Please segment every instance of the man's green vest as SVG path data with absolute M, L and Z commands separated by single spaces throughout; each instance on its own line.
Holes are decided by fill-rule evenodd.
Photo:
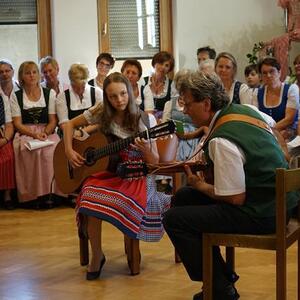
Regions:
M 241 206 L 237 206 L 242 210 L 254 217 L 270 217 L 275 216 L 275 177 L 276 168 L 287 168 L 288 166 L 283 153 L 275 137 L 266 130 L 245 122 L 239 121 L 230 121 L 225 123 L 216 129 L 209 138 L 209 140 L 218 137 L 224 138 L 231 141 L 242 149 L 245 155 L 246 161 L 244 165 L 246 192 L 246 202 Z M 232 104 L 222 110 L 218 116 L 216 121 L 223 116 L 229 114 L 238 114 L 247 115 L 265 121 L 259 113 L 247 106 L 243 105 Z M 298 198 L 297 193 L 290 193 L 288 196 L 287 210 L 291 209 L 297 205 Z M 208 143 L 205 142 L 204 151 L 209 164 L 213 164 L 208 155 Z

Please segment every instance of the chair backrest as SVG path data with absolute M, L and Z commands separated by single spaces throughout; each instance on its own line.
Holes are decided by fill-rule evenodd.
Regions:
M 286 208 L 287 193 L 292 191 L 296 191 L 300 189 L 300 168 L 294 169 L 289 169 L 278 168 L 276 171 L 276 225 L 277 245 L 284 245 L 285 247 L 286 241 L 286 232 L 287 228 L 286 223 L 287 219 L 286 218 L 287 206 Z M 300 220 L 298 212 L 297 220 Z M 298 205 L 299 207 L 299 202 Z M 298 211 L 299 213 L 299 208 Z

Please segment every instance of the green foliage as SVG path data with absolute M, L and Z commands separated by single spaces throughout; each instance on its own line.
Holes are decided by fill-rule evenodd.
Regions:
M 257 64 L 258 60 L 257 52 L 258 53 L 262 48 L 263 50 L 264 45 L 263 42 L 259 42 L 258 44 L 255 43 L 252 50 L 252 53 L 249 53 L 245 56 L 248 58 L 249 64 Z

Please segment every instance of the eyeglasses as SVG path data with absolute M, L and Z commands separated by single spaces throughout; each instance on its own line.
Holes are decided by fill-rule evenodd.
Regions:
M 195 101 L 191 101 L 187 102 L 185 100 L 183 104 L 185 109 L 189 109 L 192 105 L 194 102 L 195 104 Z
M 109 64 L 105 64 L 107 63 L 100 62 L 99 65 L 100 67 L 104 67 L 108 69 L 109 68 L 112 66 Z

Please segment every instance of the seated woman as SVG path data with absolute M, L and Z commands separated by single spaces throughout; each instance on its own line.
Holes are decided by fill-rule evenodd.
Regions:
M 105 261 L 101 243 L 101 226 L 102 220 L 110 222 L 125 234 L 132 238 L 147 241 L 157 241 L 162 237 L 163 229 L 161 222 L 161 214 L 170 207 L 170 196 L 156 191 L 155 186 L 154 176 L 136 176 L 135 180 L 125 179 L 118 176 L 118 171 L 126 162 L 142 160 L 147 163 L 157 163 L 159 159 L 155 141 L 135 138 L 135 142 L 111 158 L 108 170 L 93 175 L 84 182 L 77 202 L 80 225 L 87 224 L 87 233 L 90 241 L 92 252 L 92 259 L 88 269 L 86 280 L 93 280 L 98 278 Z M 156 124 L 155 118 L 150 114 L 143 113 L 136 104 L 131 85 L 127 78 L 120 73 L 112 73 L 105 79 L 103 87 L 103 106 L 100 104 L 87 110 L 81 115 L 66 123 L 64 138 L 66 155 L 73 167 L 81 167 L 85 159 L 72 148 L 73 129 L 90 124 L 99 124 L 101 131 L 112 141 L 136 136 L 140 132 Z
M 114 57 L 109 53 L 101 53 L 97 58 L 96 60 L 97 76 L 94 78 L 88 81 L 88 84 L 92 86 L 100 88 L 102 91 L 103 87 L 103 83 L 110 70 L 114 67 L 115 61 Z
M 253 104 L 258 107 L 259 110 L 271 116 L 276 122 L 275 128 L 281 133 L 285 140 L 290 140 L 295 136 L 297 125 L 297 115 L 299 107 L 299 90 L 297 84 L 286 84 L 280 81 L 280 72 L 281 66 L 274 57 L 266 57 L 259 62 L 258 67 L 259 72 L 261 75 L 263 86 L 256 91 L 253 96 Z
M 39 198 L 47 206 L 52 206 L 52 202 L 48 199 L 52 191 L 52 180 L 54 175 L 53 166 L 53 155 L 55 147 L 59 140 L 58 136 L 54 131 L 57 124 L 55 109 L 55 91 L 40 87 L 40 76 L 38 66 L 32 61 L 25 61 L 20 66 L 18 72 L 18 78 L 21 89 L 14 94 L 11 104 L 12 116 L 14 125 L 17 131 L 14 138 L 13 143 L 15 158 L 15 167 L 19 201 L 23 203 Z M 25 144 L 34 139 L 42 141 L 49 140 L 53 142 L 52 145 L 30 151 L 26 148 Z M 56 189 L 54 183 L 54 192 L 59 193 Z
M 87 80 L 89 76 L 89 70 L 85 64 L 72 64 L 68 72 L 68 74 L 70 81 L 70 88 L 66 90 L 57 97 L 56 104 L 56 109 L 60 127 L 62 131 L 64 131 L 64 127 L 67 121 L 83 113 L 83 111 L 100 102 L 102 102 L 103 97 L 103 93 L 101 89 L 91 86 L 87 84 Z M 83 132 L 79 130 L 75 132 L 75 136 L 81 136 Z M 86 131 L 93 130 L 93 128 L 85 128 Z
M 235 78 L 237 71 L 237 64 L 236 60 L 232 54 L 225 52 L 221 52 L 217 57 L 215 63 L 215 72 L 220 78 L 230 99 L 234 103 L 247 104 L 251 104 L 252 96 L 253 91 L 247 85 L 236 80 Z
M 68 85 L 65 84 L 61 82 L 58 75 L 59 73 L 59 65 L 57 61 L 57 60 L 50 56 L 46 56 L 41 59 L 39 65 L 40 63 L 40 69 L 41 73 L 43 76 L 43 81 L 41 82 L 41 86 L 45 88 L 52 89 L 55 91 L 56 95 L 57 96 L 68 88 Z
M 161 119 L 163 114 L 164 107 L 166 102 L 170 100 L 174 97 L 177 97 L 177 92 L 173 84 L 172 85 L 172 80 L 168 76 L 168 74 L 173 71 L 174 67 L 174 59 L 173 55 L 165 51 L 161 51 L 153 56 L 151 64 L 154 69 L 154 73 L 149 77 L 144 77 L 145 85 L 145 90 L 147 86 L 149 86 L 153 96 L 154 100 L 154 106 L 155 110 L 154 114 L 157 120 Z M 144 101 L 143 96 L 141 101 Z
M 16 204 L 12 201 L 10 191 L 16 187 L 15 180 L 14 156 L 12 144 L 13 134 L 14 136 L 14 130 L 12 122 L 10 106 L 9 101 L 5 100 L 0 96 L 0 190 L 4 192 L 4 208 L 9 209 L 13 209 Z
M 144 86 L 141 85 L 139 81 L 142 75 L 142 67 L 139 61 L 138 61 L 134 59 L 129 59 L 125 61 L 124 62 L 121 68 L 121 72 L 130 82 L 132 86 L 134 95 L 137 103 L 142 110 L 148 113 L 152 113 L 154 110 L 154 105 L 153 96 L 150 88 L 148 85 Z

